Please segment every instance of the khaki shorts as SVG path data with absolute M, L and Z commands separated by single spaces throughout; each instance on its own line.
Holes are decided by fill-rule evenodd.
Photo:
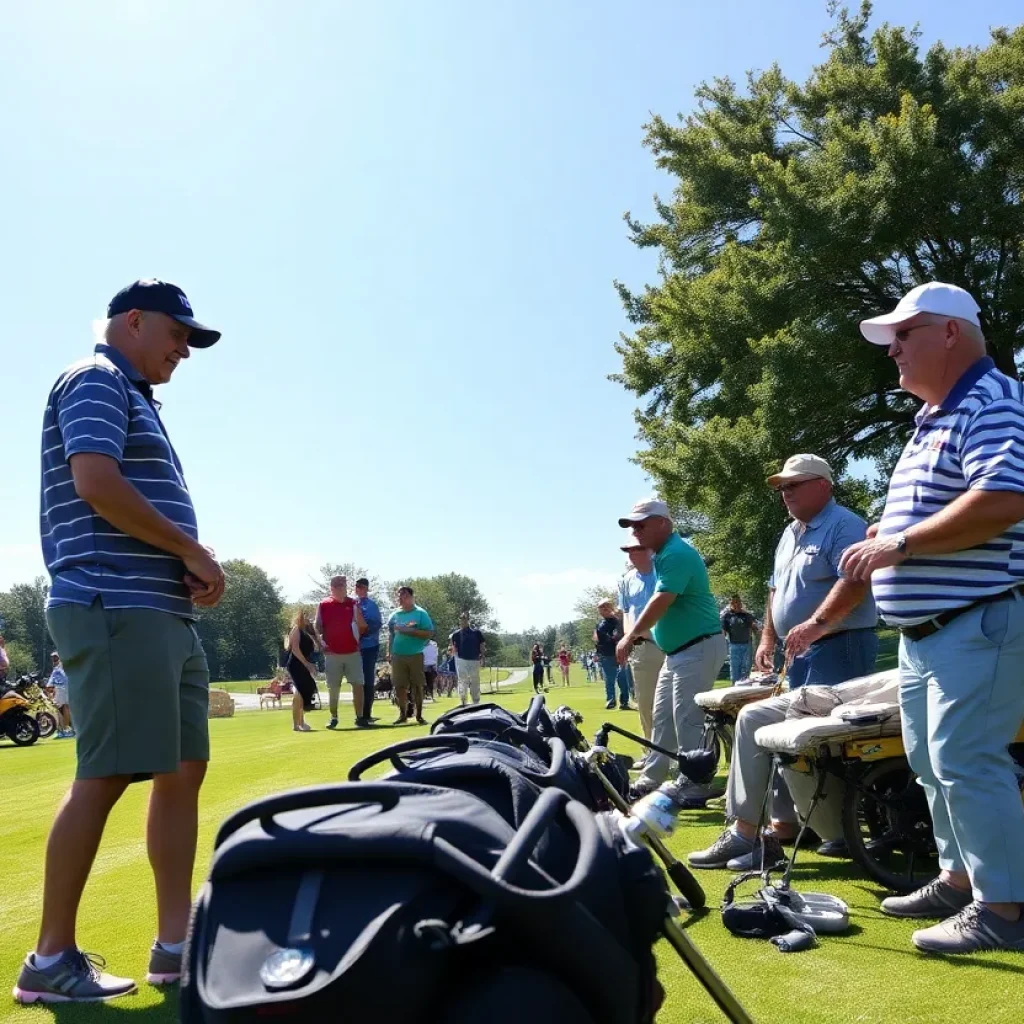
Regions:
M 361 654 L 357 651 L 346 654 L 342 654 L 325 652 L 325 674 L 329 693 L 336 699 L 341 687 L 343 676 L 353 687 L 364 685 Z
M 47 610 L 47 623 L 68 677 L 69 702 L 76 728 L 77 779 L 130 775 L 140 777 L 177 771 L 181 761 L 209 761 L 208 705 L 209 673 L 205 654 L 193 624 L 174 614 L 147 609 L 105 609 L 98 598 L 90 605 L 60 605 Z
M 392 682 L 396 692 L 411 691 L 411 695 L 414 701 L 422 702 L 425 688 L 424 655 L 420 653 L 409 655 L 393 655 L 391 659 Z

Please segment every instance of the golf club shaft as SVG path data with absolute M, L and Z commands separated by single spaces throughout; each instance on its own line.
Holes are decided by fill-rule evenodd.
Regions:
M 664 925 L 664 935 L 718 1006 L 728 1020 L 734 1024 L 754 1024 L 753 1018 L 749 1014 L 703 955 L 689 938 L 676 920 L 667 916 Z

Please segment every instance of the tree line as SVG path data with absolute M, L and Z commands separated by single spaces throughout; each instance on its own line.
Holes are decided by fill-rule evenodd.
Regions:
M 241 558 L 224 561 L 225 593 L 218 606 L 211 609 L 197 609 L 196 628 L 206 652 L 212 679 L 218 681 L 267 677 L 277 666 L 283 643 L 299 605 L 312 612 L 316 604 L 328 595 L 331 577 L 346 574 L 351 590 L 357 577 L 366 576 L 370 581 L 370 593 L 380 606 L 385 623 L 394 606 L 392 598 L 400 585 L 413 586 L 417 603 L 429 610 L 442 648 L 451 632 L 458 628 L 461 612 L 468 611 L 477 627 L 484 632 L 493 661 L 503 646 L 496 618 L 474 579 L 454 572 L 430 577 L 410 577 L 388 583 L 353 564 L 327 563 L 321 566 L 301 602 L 286 602 L 277 581 L 261 567 Z M 28 583 L 17 584 L 0 594 L 0 631 L 5 637 L 13 675 L 47 670 L 54 645 L 46 624 L 45 606 L 50 586 L 43 576 Z

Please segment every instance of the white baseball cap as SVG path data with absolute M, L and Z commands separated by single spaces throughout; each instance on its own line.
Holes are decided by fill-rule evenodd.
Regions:
M 632 508 L 629 514 L 618 520 L 620 527 L 627 528 L 638 522 L 657 516 L 672 520 L 668 505 L 659 499 L 652 497 L 637 502 Z
M 833 476 L 831 468 L 827 461 L 820 457 L 812 454 L 798 454 L 787 459 L 781 471 L 767 478 L 768 485 L 775 486 L 780 482 L 817 477 L 833 482 Z
M 938 282 L 929 282 L 913 289 L 900 300 L 893 312 L 861 321 L 860 328 L 862 335 L 872 344 L 889 346 L 892 342 L 896 327 L 921 313 L 929 313 L 945 317 L 965 320 L 980 327 L 980 308 L 969 292 L 957 286 Z
M 646 546 L 631 533 L 628 533 L 624 536 L 620 534 L 616 543 L 620 550 L 624 552 L 635 549 L 641 549 Z

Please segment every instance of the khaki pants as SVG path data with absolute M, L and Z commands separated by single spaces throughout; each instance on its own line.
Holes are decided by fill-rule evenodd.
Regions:
M 704 713 L 694 702 L 695 694 L 711 689 L 726 656 L 726 641 L 723 634 L 715 634 L 673 655 L 667 656 L 659 674 L 652 717 L 652 741 L 662 747 L 675 751 L 688 751 L 699 747 L 703 729 Z M 672 762 L 664 755 L 652 752 L 639 782 L 641 786 L 660 785 L 668 777 Z
M 417 713 L 421 713 L 424 696 L 425 682 L 424 657 L 422 653 L 407 655 L 391 655 L 391 668 L 392 680 L 401 715 L 405 716 L 407 702 L 410 696 L 417 709 Z
M 658 677 L 664 662 L 664 654 L 652 641 L 648 641 L 633 648 L 629 659 L 634 681 L 635 695 L 638 708 L 644 737 L 650 739 L 652 734 L 653 706 Z
M 456 658 L 456 668 L 460 700 L 463 705 L 467 702 L 467 690 L 473 704 L 480 702 L 480 662 L 476 660 L 469 660 Z
M 772 776 L 772 753 L 757 745 L 754 738 L 758 727 L 784 722 L 792 696 L 788 694 L 759 701 L 742 708 L 737 718 L 732 757 L 728 778 L 726 816 L 729 820 L 739 818 L 751 825 L 760 822 Z M 796 824 L 799 818 L 806 818 L 817 783 L 816 776 L 784 768 L 783 776 L 789 790 L 782 798 L 777 785 L 769 801 L 771 814 L 764 816 L 780 822 Z M 843 837 L 842 810 L 845 794 L 845 781 L 828 774 L 824 792 L 808 824 L 826 841 Z
M 325 653 L 325 671 L 329 697 L 330 714 L 332 718 L 338 718 L 338 704 L 341 685 L 344 677 L 353 687 L 364 685 L 361 654 L 358 650 L 349 654 Z

